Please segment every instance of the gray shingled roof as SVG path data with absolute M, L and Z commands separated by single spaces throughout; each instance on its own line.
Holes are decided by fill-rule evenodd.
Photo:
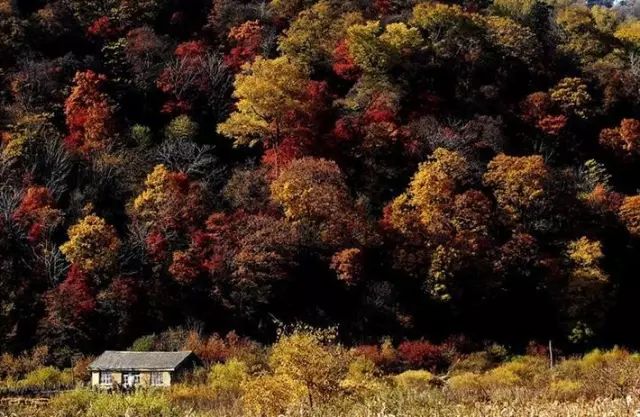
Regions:
M 144 352 L 122 351 L 106 351 L 93 361 L 89 366 L 89 370 L 105 370 L 122 371 L 145 370 L 156 370 L 173 371 L 192 355 L 192 351 L 164 352 Z

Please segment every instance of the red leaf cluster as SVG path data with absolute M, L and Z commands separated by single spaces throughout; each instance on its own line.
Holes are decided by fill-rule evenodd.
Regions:
M 94 21 L 87 29 L 88 34 L 95 37 L 105 39 L 111 39 L 117 36 L 120 31 L 117 27 L 111 20 L 108 16 L 102 16 Z
M 244 64 L 252 61 L 257 55 L 261 47 L 263 38 L 262 33 L 263 28 L 258 21 L 247 21 L 240 25 L 232 28 L 229 33 L 228 38 L 234 46 L 224 58 L 225 64 L 233 70 L 238 71 Z
M 69 132 L 65 142 L 69 148 L 82 154 L 88 154 L 94 151 L 104 148 L 114 132 L 114 125 L 113 108 L 107 95 L 102 91 L 107 77 L 88 69 L 87 71 L 75 73 L 74 86 L 65 103 L 64 111 Z
M 599 139 L 601 145 L 623 156 L 629 157 L 638 155 L 640 152 L 640 121 L 634 119 L 626 118 L 621 121 L 619 126 L 614 128 L 606 128 L 601 131 Z
M 346 40 L 342 40 L 338 44 L 333 53 L 333 61 L 332 68 L 335 73 L 346 80 L 352 81 L 357 80 L 360 75 L 361 71 L 350 55 L 348 45 Z
M 418 340 L 420 341 L 406 341 L 401 343 L 397 349 L 398 355 L 401 361 L 411 368 L 420 369 L 425 369 L 433 371 L 445 369 L 449 365 L 450 361 L 447 356 L 447 350 L 441 345 L 435 345 L 426 341 Z
M 87 276 L 82 270 L 73 264 L 70 268 L 64 281 L 54 289 L 47 293 L 45 297 L 45 301 L 47 309 L 47 321 L 53 325 L 57 326 L 70 325 L 77 325 L 81 323 L 86 315 L 94 311 L 96 306 L 96 301 L 91 289 Z

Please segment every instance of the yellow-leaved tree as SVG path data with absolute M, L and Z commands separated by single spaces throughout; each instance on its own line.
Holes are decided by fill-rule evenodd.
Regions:
M 153 171 L 149 173 L 145 181 L 145 188 L 134 200 L 129 211 L 135 220 L 154 230 L 178 229 L 187 228 L 196 223 L 202 214 L 202 190 L 199 183 L 190 179 L 188 175 L 182 172 L 170 171 L 165 165 L 159 164 L 154 167 Z
M 252 146 L 260 142 L 267 148 L 272 148 L 276 156 L 276 171 L 278 171 L 277 160 L 278 148 L 284 137 L 294 134 L 297 119 L 294 115 L 306 112 L 307 106 L 304 99 L 309 80 L 308 68 L 294 61 L 285 56 L 272 59 L 266 59 L 259 57 L 251 64 L 244 67 L 243 73 L 238 74 L 234 83 L 235 88 L 234 96 L 237 100 L 236 109 L 227 120 L 218 126 L 218 132 L 223 135 L 234 139 L 235 146 L 244 145 Z
M 416 28 L 409 28 L 405 23 L 392 23 L 383 28 L 378 20 L 361 24 L 355 24 L 347 29 L 347 43 L 350 54 L 356 64 L 368 75 L 382 75 L 394 65 L 398 64 L 403 56 L 419 48 L 423 41 L 422 37 Z
M 499 50 L 503 55 L 522 60 L 524 62 L 530 64 L 535 64 L 540 54 L 541 50 L 540 46 L 535 34 L 532 30 L 506 17 L 490 16 L 484 18 L 489 39 Z
M 283 54 L 308 65 L 314 65 L 320 63 L 328 63 L 335 48 L 340 40 L 344 37 L 346 29 L 353 24 L 362 22 L 363 18 L 359 12 L 341 13 L 341 9 L 334 3 L 322 0 L 300 13 L 291 24 L 279 41 L 279 49 Z
M 636 20 L 633 20 L 620 25 L 614 34 L 615 37 L 624 42 L 632 49 L 637 49 L 640 45 L 640 21 Z
M 346 374 L 348 363 L 345 358 L 346 353 L 340 345 L 336 344 L 336 331 L 331 329 L 321 330 L 313 329 L 304 327 L 294 330 L 291 334 L 281 333 L 277 342 L 273 345 L 269 360 L 269 364 L 275 375 L 289 379 L 305 387 L 310 407 L 313 407 L 315 402 L 336 393 L 340 388 L 340 383 Z
M 430 161 L 421 164 L 418 170 L 412 179 L 408 190 L 395 199 L 391 204 L 390 217 L 393 226 L 400 231 L 406 231 L 414 227 L 416 219 L 429 234 L 436 235 L 447 234 L 449 229 L 448 225 L 450 218 L 447 210 L 453 206 L 456 185 L 464 181 L 468 174 L 468 167 L 467 162 L 459 153 L 441 148 L 437 148 Z
M 286 218 L 290 221 L 298 223 L 302 222 L 314 225 L 313 229 L 318 233 L 318 239 L 322 244 L 332 247 L 344 245 L 366 245 L 373 244 L 377 239 L 376 234 L 351 196 L 342 172 L 335 162 L 324 159 L 306 157 L 293 161 L 273 182 L 271 186 L 271 195 L 273 200 L 282 206 Z
M 626 227 L 630 234 L 636 237 L 640 236 L 640 195 L 635 195 L 637 196 L 626 197 L 623 202 L 619 210 L 619 215 L 623 223 Z
M 585 342 L 585 336 L 591 334 L 595 328 L 600 327 L 604 319 L 606 308 L 606 300 L 610 294 L 607 290 L 609 281 L 608 274 L 601 268 L 601 263 L 604 258 L 601 242 L 584 237 L 568 243 L 566 255 L 569 265 L 567 288 L 563 292 L 564 302 L 566 306 L 564 310 L 571 332 L 569 338 L 574 343 Z
M 77 266 L 84 271 L 88 272 L 101 271 L 109 269 L 115 264 L 120 246 L 121 242 L 116 233 L 114 228 L 103 219 L 95 215 L 91 214 L 83 218 L 76 224 L 71 227 L 68 232 L 69 240 L 59 248 L 68 261 Z
M 425 290 L 434 297 L 442 301 L 450 301 L 451 296 L 450 292 L 456 270 L 462 265 L 465 258 L 471 258 L 482 252 L 489 238 L 489 226 L 492 215 L 492 205 L 488 198 L 479 191 L 471 189 L 464 191 L 471 178 L 468 162 L 459 152 L 438 148 L 427 162 L 421 164 L 412 179 L 407 190 L 391 202 L 385 213 L 385 222 L 395 232 L 402 236 L 403 243 L 397 246 L 401 249 L 406 242 L 409 246 L 396 251 L 396 265 L 399 269 L 409 271 L 413 275 L 425 280 Z
M 485 184 L 493 188 L 494 195 L 499 206 L 503 210 L 507 217 L 516 222 L 527 216 L 531 210 L 538 209 L 548 205 L 548 187 L 551 180 L 551 172 L 540 155 L 534 155 L 525 157 L 509 156 L 500 153 L 489 164 L 484 179 Z

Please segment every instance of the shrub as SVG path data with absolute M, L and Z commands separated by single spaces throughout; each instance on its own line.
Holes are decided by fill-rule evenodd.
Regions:
M 175 351 L 180 350 L 184 347 L 186 339 L 188 339 L 189 331 L 181 327 L 177 327 L 175 328 L 171 328 L 160 333 L 155 339 L 154 350 L 165 351 Z
M 421 340 L 419 341 L 406 341 L 400 344 L 397 349 L 399 357 L 408 367 L 416 369 L 427 369 L 431 371 L 441 370 L 445 369 L 450 365 L 450 361 L 443 347 Z
M 484 373 L 476 372 L 462 372 L 449 378 L 447 386 L 449 391 L 461 400 L 470 399 L 474 400 L 491 398 L 504 399 L 505 394 L 511 400 L 518 389 L 546 387 L 550 374 L 545 358 L 529 356 L 516 358 Z
M 360 345 L 353 348 L 352 353 L 358 356 L 362 356 L 373 362 L 375 366 L 381 369 L 388 370 L 394 368 L 397 364 L 398 358 L 397 353 L 390 339 L 385 339 L 380 346 L 374 345 Z
M 494 382 L 497 386 L 534 385 L 541 383 L 548 375 L 548 366 L 544 358 L 529 356 L 515 358 L 515 359 L 487 372 L 487 376 L 490 382 Z
M 242 401 L 244 410 L 248 415 L 257 416 L 276 416 L 284 413 L 296 406 L 300 405 L 308 393 L 304 385 L 285 375 L 263 375 L 246 381 L 243 385 L 243 392 Z
M 13 378 L 17 377 L 21 371 L 20 363 L 18 358 L 8 353 L 3 353 L 5 354 L 0 355 L 0 379 L 4 379 Z
M 130 130 L 130 137 L 132 141 L 135 145 L 142 146 L 148 146 L 152 144 L 152 133 L 150 128 L 143 125 L 137 124 L 132 126 Z
M 583 365 L 581 359 L 576 358 L 572 358 L 561 361 L 554 367 L 553 372 L 555 377 L 562 379 L 578 380 L 583 378 Z
M 489 394 L 483 376 L 476 373 L 466 372 L 451 377 L 447 382 L 447 389 L 459 399 L 486 399 Z
M 474 352 L 466 355 L 452 366 L 452 373 L 457 374 L 467 372 L 480 373 L 484 372 L 492 368 L 495 364 L 491 356 L 486 352 Z
M 194 138 L 197 134 L 199 127 L 197 123 L 193 121 L 190 117 L 185 115 L 181 115 L 173 119 L 166 128 L 165 135 L 168 140 L 190 140 Z
M 53 367 L 43 367 L 30 372 L 21 380 L 17 383 L 20 387 L 31 388 L 38 388 L 42 389 L 51 388 L 58 388 L 64 386 L 71 386 L 73 382 L 73 378 L 70 371 L 61 371 Z
M 73 377 L 78 380 L 84 382 L 89 382 L 91 377 L 88 367 L 93 360 L 93 357 L 84 356 L 74 361 L 73 365 L 72 370 Z
M 136 351 L 176 351 L 184 348 L 191 332 L 181 327 L 177 327 L 168 329 L 159 334 L 146 335 L 136 339 L 130 347 L 129 350 Z
M 241 392 L 242 383 L 246 381 L 248 377 L 248 369 L 246 364 L 236 359 L 232 359 L 224 364 L 217 364 L 212 367 L 209 376 L 209 383 L 212 389 L 216 394 L 228 397 L 240 396 Z
M 575 400 L 581 395 L 583 386 L 581 382 L 571 380 L 567 379 L 560 379 L 551 382 L 548 389 L 548 394 L 551 399 L 558 400 L 567 401 L 571 401 Z
M 206 337 L 202 337 L 198 332 L 192 331 L 188 335 L 183 347 L 185 350 L 191 350 L 203 361 L 206 366 L 210 366 L 217 362 L 224 362 L 232 358 L 238 359 L 246 364 L 250 368 L 255 367 L 260 367 L 264 361 L 263 354 L 259 345 L 246 338 L 240 337 L 234 332 L 230 332 L 223 338 L 216 334 Z
M 142 352 L 146 352 L 154 350 L 156 335 L 152 334 L 153 335 L 148 335 L 142 336 L 135 340 L 130 347 L 129 350 L 134 351 Z
M 17 379 L 22 377 L 28 373 L 44 366 L 49 355 L 49 349 L 45 346 L 37 346 L 34 349 L 19 356 L 15 356 L 8 353 L 5 353 L 0 356 L 0 379 Z
M 509 388 L 521 385 L 524 383 L 523 379 L 514 371 L 513 367 L 507 366 L 501 366 L 491 370 L 482 376 L 481 379 L 482 384 L 486 386 L 487 389 Z
M 356 356 L 361 356 L 369 360 L 377 365 L 381 362 L 381 356 L 379 346 L 375 345 L 359 345 L 351 349 L 352 353 Z
M 188 385 L 190 384 L 178 384 L 172 386 L 166 393 L 167 398 L 172 405 L 182 408 L 191 409 L 191 408 L 208 409 L 215 409 L 221 405 L 220 399 L 216 392 L 212 390 L 210 386 L 206 384 Z
M 424 370 L 409 370 L 400 374 L 393 376 L 393 380 L 396 385 L 401 388 L 407 390 L 425 391 L 431 388 L 435 376 L 431 372 Z
M 210 366 L 214 363 L 219 362 L 223 362 L 228 359 L 228 351 L 223 339 L 216 334 L 213 335 L 208 338 L 203 338 L 198 332 L 192 331 L 189 334 L 185 343 L 185 349 L 192 350 L 205 365 L 206 366 Z
M 85 416 L 91 417 L 173 417 L 179 414 L 174 410 L 166 397 L 156 392 L 138 391 L 129 395 L 114 394 L 110 395 L 97 395 L 91 402 Z
M 100 394 L 94 391 L 83 389 L 78 389 L 70 391 L 64 392 L 53 397 L 48 404 L 48 409 L 62 417 L 81 416 L 85 416 L 91 404 Z
M 197 366 L 190 370 L 189 370 L 182 375 L 181 382 L 182 383 L 190 385 L 208 385 L 210 369 L 202 366 Z
M 607 351 L 597 349 L 587 354 L 578 362 L 580 378 L 589 389 L 587 394 L 592 397 L 599 396 L 607 396 L 622 397 L 636 391 L 640 386 L 640 357 L 636 354 L 631 355 L 628 351 L 616 347 Z
M 292 334 L 281 334 L 277 342 L 273 345 L 269 360 L 270 368 L 278 375 L 284 375 L 306 387 L 311 408 L 316 399 L 324 398 L 337 391 L 346 371 L 345 351 L 338 345 L 334 344 L 335 335 L 332 331 L 309 329 L 295 329 Z
M 340 387 L 348 393 L 360 397 L 365 397 L 380 390 L 382 387 L 382 383 L 378 378 L 375 364 L 370 360 L 362 356 L 357 356 L 349 365 L 345 378 L 340 383 Z
M 509 353 L 508 349 L 505 346 L 494 343 L 485 348 L 485 350 L 488 355 L 490 359 L 493 363 L 497 363 L 505 361 L 508 359 Z

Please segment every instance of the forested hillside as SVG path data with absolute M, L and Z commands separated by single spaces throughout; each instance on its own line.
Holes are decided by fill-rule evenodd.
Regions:
M 475 0 L 447 3 L 411 0 L 272 0 L 0 0 L 0 350 L 16 352 L 46 344 L 59 364 L 78 354 L 129 346 L 137 337 L 177 326 L 196 327 L 207 333 L 232 331 L 268 343 L 281 323 L 305 322 L 315 326 L 337 325 L 345 343 L 375 343 L 384 336 L 441 341 L 453 335 L 522 347 L 532 340 L 553 340 L 566 351 L 616 343 L 638 348 L 640 335 L 630 327 L 640 315 L 640 24 L 634 4 L 590 5 L 561 0 Z

